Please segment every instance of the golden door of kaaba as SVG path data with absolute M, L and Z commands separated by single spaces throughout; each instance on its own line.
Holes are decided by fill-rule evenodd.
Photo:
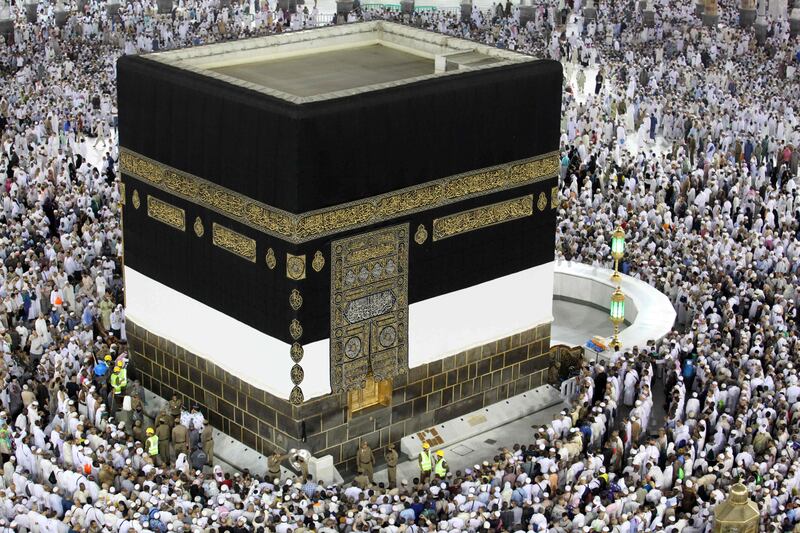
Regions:
M 403 224 L 332 242 L 331 251 L 331 335 L 330 339 L 331 375 L 331 389 L 335 393 L 364 387 L 368 377 L 376 381 L 387 380 L 408 370 L 408 259 L 409 225 Z

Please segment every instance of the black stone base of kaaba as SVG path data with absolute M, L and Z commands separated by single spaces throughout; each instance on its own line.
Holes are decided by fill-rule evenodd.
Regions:
M 197 404 L 213 426 L 262 454 L 303 447 L 316 456 L 331 455 L 336 466 L 343 475 L 354 472 L 356 450 L 362 438 L 370 444 L 378 461 L 383 461 L 383 449 L 390 441 L 398 449 L 402 437 L 493 404 L 545 384 L 552 358 L 550 352 L 550 324 L 546 324 L 437 361 L 421 365 L 394 379 L 390 405 L 349 417 L 347 394 L 331 394 L 311 399 L 298 406 L 265 392 L 226 372 L 216 365 L 148 331 L 129 320 L 126 325 L 132 364 L 130 374 L 140 380 L 144 387 L 167 400 L 175 393 L 186 405 Z

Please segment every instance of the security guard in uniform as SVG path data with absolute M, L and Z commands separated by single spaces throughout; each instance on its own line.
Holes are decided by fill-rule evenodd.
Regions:
M 181 453 L 185 453 L 188 456 L 190 452 L 189 447 L 189 432 L 187 427 L 181 423 L 177 423 L 172 430 L 172 440 L 176 456 Z
M 439 449 L 436 453 L 437 459 L 436 464 L 434 468 L 434 473 L 439 479 L 444 480 L 447 474 L 449 468 L 444 458 L 444 451 Z
M 362 441 L 361 446 L 357 454 L 357 466 L 367 477 L 370 483 L 374 483 L 373 476 L 373 472 L 375 460 L 372 450 L 366 441 Z
M 388 443 L 384 452 L 384 456 L 387 466 L 388 482 L 390 488 L 395 488 L 396 484 L 397 466 L 399 457 L 397 452 L 394 448 L 394 443 Z
M 281 479 L 281 466 L 282 461 L 286 459 L 289 455 L 280 455 L 276 450 L 268 459 L 268 473 L 270 477 L 269 480 L 271 482 L 275 479 Z
M 171 429 L 167 422 L 167 417 L 161 415 L 159 418 L 159 422 L 156 430 L 156 434 L 158 441 L 158 454 L 164 465 L 170 463 L 170 453 L 169 446 L 171 438 Z
M 368 477 L 361 468 L 359 469 L 357 474 L 353 480 L 353 484 L 363 490 L 366 490 L 370 486 L 370 482 Z
M 148 427 L 146 431 L 147 438 L 145 444 L 148 455 L 156 462 L 159 452 L 159 438 L 155 433 L 152 427 Z
M 418 460 L 420 468 L 420 479 L 423 483 L 427 481 L 430 475 L 432 467 L 432 461 L 430 453 L 430 446 L 427 441 L 422 444 L 423 450 L 420 452 Z
M 182 402 L 178 398 L 177 394 L 173 394 L 172 398 L 169 403 L 168 411 L 173 420 L 177 420 L 180 419 L 182 408 Z
M 203 450 L 206 455 L 208 459 L 208 464 L 212 464 L 213 460 L 214 448 L 213 429 L 210 424 L 206 424 L 201 434 L 201 441 Z

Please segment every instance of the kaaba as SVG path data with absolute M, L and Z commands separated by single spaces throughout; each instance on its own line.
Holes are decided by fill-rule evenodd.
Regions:
M 387 443 L 542 385 L 549 366 L 562 69 L 559 63 L 394 23 L 371 21 L 120 58 L 117 64 L 120 154 L 124 188 L 124 248 L 127 330 L 134 374 L 153 393 L 198 405 L 214 426 L 261 453 L 305 447 L 317 456 L 331 455 L 338 468 L 352 472 L 356 447 L 365 439 L 380 458 Z

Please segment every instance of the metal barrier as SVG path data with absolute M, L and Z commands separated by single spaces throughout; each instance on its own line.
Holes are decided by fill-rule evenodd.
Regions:
M 445 12 L 460 13 L 460 6 L 453 6 L 439 7 L 432 5 L 415 5 L 414 10 L 416 12 Z M 363 4 L 362 2 L 361 7 L 364 10 L 376 10 L 381 11 L 386 10 L 395 11 L 399 11 L 401 8 L 400 4 L 386 3 L 369 3 Z
M 399 11 L 401 6 L 398 4 L 368 3 L 370 4 L 361 4 L 362 10 L 372 9 L 377 10 L 382 10 L 386 9 L 391 10 L 395 10 Z
M 562 382 L 560 388 L 560 395 L 562 400 L 566 403 L 571 406 L 578 392 L 578 376 L 574 376 Z

